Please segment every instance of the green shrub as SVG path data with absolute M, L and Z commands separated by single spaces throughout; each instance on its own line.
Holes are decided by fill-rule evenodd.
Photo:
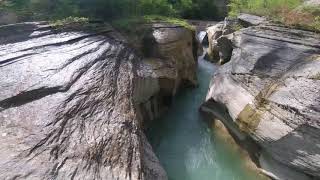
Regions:
M 176 10 L 174 9 L 172 4 L 168 3 L 168 1 L 166 0 L 143 0 L 138 4 L 139 14 L 142 15 L 149 15 L 156 14 L 166 16 L 175 16 L 176 14 Z
M 141 27 L 141 25 L 146 25 L 151 23 L 160 22 L 173 24 L 184 27 L 191 30 L 194 30 L 194 27 L 192 26 L 186 21 L 182 19 L 170 17 L 155 15 L 148 15 L 144 16 L 139 16 L 128 18 L 119 19 L 112 21 L 112 25 L 118 29 L 122 31 L 130 32 L 132 33 L 136 33 L 137 29 L 136 27 Z
M 276 13 L 283 8 L 293 9 L 298 7 L 303 2 L 300 0 L 231 0 L 231 1 L 229 5 L 230 9 L 229 15 L 231 16 L 235 16 L 241 12 L 247 13 L 264 16 L 275 16 L 277 15 L 273 13 Z
M 96 19 L 111 20 L 118 18 L 148 15 L 156 15 L 187 18 L 198 19 L 213 19 L 217 16 L 217 12 L 215 5 L 215 0 L 0 0 L 0 8 L 9 9 L 16 12 L 23 20 L 28 19 L 43 20 L 62 19 L 70 16 L 81 17 L 87 17 Z
M 267 17 L 275 22 L 280 22 L 286 25 L 308 30 L 320 31 L 319 22 L 320 10 L 320 6 L 307 6 L 303 5 L 303 0 L 231 0 L 229 6 L 229 16 L 234 17 L 241 13 L 248 13 L 256 15 L 263 16 Z
M 82 25 L 87 24 L 89 23 L 89 19 L 84 17 L 71 17 L 72 16 L 65 18 L 65 19 L 53 21 L 50 22 L 51 26 L 59 27 L 60 26 L 65 26 L 69 25 L 80 24 Z
M 313 26 L 314 26 L 316 30 L 320 31 L 320 16 L 316 16 L 318 17 L 315 17 L 315 21 Z

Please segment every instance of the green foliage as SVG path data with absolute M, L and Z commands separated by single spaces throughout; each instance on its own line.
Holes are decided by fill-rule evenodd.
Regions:
M 138 7 L 140 15 L 149 15 L 156 14 L 168 16 L 175 16 L 176 14 L 176 10 L 174 9 L 172 4 L 171 4 L 166 0 L 141 0 Z
M 177 10 L 179 15 L 184 18 L 191 19 L 217 19 L 219 16 L 219 12 L 215 4 L 215 1 L 213 0 L 179 0 L 181 1 L 177 1 L 174 5 L 175 9 Z
M 277 16 L 274 13 L 285 7 L 286 8 L 293 9 L 297 7 L 302 4 L 302 0 L 231 0 L 229 4 L 229 16 L 236 16 L 241 12 L 242 12 L 259 15 L 268 16 Z
M 241 24 L 236 24 L 231 27 L 233 31 L 238 31 L 244 28 Z
M 145 20 L 141 17 L 135 16 L 136 17 L 124 18 L 118 19 L 111 22 L 112 24 L 115 28 L 128 33 L 135 33 L 136 29 L 136 27 L 140 27 L 140 25 L 143 25 L 144 21 Z
M 215 5 L 215 0 L 1 0 L 0 8 L 12 10 L 18 14 L 21 19 L 39 19 L 43 20 L 50 19 L 62 19 L 70 16 L 83 17 L 87 17 L 96 19 L 111 20 L 111 19 L 136 16 L 153 15 L 200 19 L 213 19 L 217 17 L 217 11 Z
M 320 16 L 320 6 L 304 5 L 302 6 L 300 6 L 298 10 L 302 11 L 303 12 L 308 12 L 315 16 Z
M 76 24 L 80 24 L 82 25 L 87 24 L 89 23 L 89 19 L 84 17 L 71 17 L 72 16 L 65 18 L 65 19 L 53 21 L 49 24 L 52 24 L 50 25 L 55 27 L 64 26 Z
M 313 26 L 316 30 L 320 31 L 320 16 L 316 16 L 315 18 L 315 22 L 314 22 Z
M 31 17 L 34 15 L 29 11 L 30 7 L 30 3 L 29 5 L 28 1 L 14 0 L 2 0 L 0 4 L 0 10 L 9 10 L 14 11 L 16 12 L 18 16 L 23 17 Z
M 184 27 L 191 30 L 194 30 L 194 27 L 192 26 L 186 21 L 182 19 L 169 17 L 156 15 L 148 15 L 144 16 L 137 16 L 129 18 L 125 18 L 119 19 L 112 21 L 112 25 L 118 29 L 124 31 L 131 33 L 135 33 L 140 30 L 136 29 L 139 27 L 143 27 L 143 25 L 148 25 L 148 24 L 157 22 L 168 23 Z
M 50 26 L 54 28 L 54 30 L 59 31 L 70 31 L 68 30 L 74 31 L 72 30 L 81 31 L 95 33 L 100 33 L 113 31 L 113 27 L 111 27 L 109 23 L 97 22 L 92 21 L 90 22 L 89 18 L 81 17 L 73 17 L 72 16 L 59 20 L 54 20 L 50 21 Z
M 149 23 L 160 22 L 168 23 L 184 27 L 191 30 L 195 30 L 196 29 L 192 26 L 186 21 L 182 19 L 170 17 L 161 16 L 157 15 L 148 15 L 143 17 L 145 21 L 145 22 Z
M 303 5 L 304 0 L 231 0 L 229 4 L 229 16 L 234 17 L 241 13 L 248 13 L 267 17 L 275 22 L 280 22 L 286 25 L 308 30 L 320 31 L 320 24 L 319 20 L 320 14 L 320 6 L 309 6 Z

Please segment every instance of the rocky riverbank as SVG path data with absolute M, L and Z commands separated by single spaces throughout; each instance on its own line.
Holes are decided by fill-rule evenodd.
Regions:
M 213 76 L 207 96 L 206 102 L 202 105 L 201 110 L 213 119 L 218 118 L 226 125 L 237 141 L 249 150 L 255 149 L 251 154 L 254 161 L 271 177 L 275 179 L 286 179 L 295 180 L 320 178 L 320 150 L 319 145 L 320 129 L 320 81 L 319 77 L 320 71 L 320 35 L 312 32 L 289 28 L 267 22 L 264 18 L 248 15 L 243 15 L 235 21 L 227 21 L 210 28 L 208 33 L 209 51 L 217 56 L 211 56 L 224 65 Z
M 184 27 L 168 24 L 154 24 L 148 27 L 149 31 L 141 36 L 141 49 L 134 49 L 126 43 L 125 38 L 110 27 L 98 32 L 91 32 L 74 29 L 56 29 L 44 22 L 34 22 L 0 26 L 0 136 L 0 179 L 167 179 L 166 175 L 145 136 L 142 128 L 150 121 L 161 115 L 170 104 L 172 96 L 182 87 L 197 84 L 196 73 L 196 57 L 194 33 Z

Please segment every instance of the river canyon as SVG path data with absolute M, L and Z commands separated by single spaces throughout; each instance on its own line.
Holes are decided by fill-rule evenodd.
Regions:
M 107 24 L 90 24 L 89 28 L 81 25 L 59 28 L 45 22 L 27 22 L 0 26 L 0 136 L 0 179 L 75 179 L 140 180 L 254 180 L 276 179 L 291 180 L 313 180 L 320 177 L 319 114 L 320 100 L 319 96 L 320 38 L 318 33 L 290 28 L 268 22 L 265 18 L 241 13 L 239 17 L 218 23 L 204 23 L 203 32 L 172 23 L 158 22 L 143 24 L 135 34 L 126 34 Z
M 208 89 L 208 85 L 214 72 L 218 67 L 200 57 L 198 61 L 198 80 L 199 86 L 194 89 L 187 89 L 180 93 L 174 98 L 172 106 L 168 112 L 159 121 L 154 123 L 147 134 L 157 156 L 167 172 L 169 180 L 246 180 L 256 180 L 260 177 L 252 171 L 248 170 L 245 165 L 244 159 L 240 153 L 232 150 L 229 146 L 228 142 L 223 141 L 205 121 L 204 117 L 199 113 L 199 108 L 205 99 Z

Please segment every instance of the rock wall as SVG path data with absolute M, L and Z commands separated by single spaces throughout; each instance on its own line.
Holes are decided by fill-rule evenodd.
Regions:
M 145 58 L 140 56 L 124 42 L 118 40 L 119 35 L 111 29 L 96 33 L 77 30 L 57 30 L 44 23 L 23 23 L 0 27 L 0 137 L 0 179 L 140 179 L 167 179 L 166 175 L 145 136 L 143 132 L 143 127 L 146 119 L 158 116 L 163 105 L 160 101 L 164 96 L 170 98 L 184 81 L 196 84 L 195 73 L 195 63 L 192 44 L 193 34 L 182 27 L 154 29 L 153 35 L 157 45 L 155 49 L 161 56 Z M 169 44 L 179 46 L 169 49 Z M 176 35 L 171 36 L 171 31 L 177 31 Z M 149 112 L 150 116 L 142 115 Z M 170 55 L 174 50 L 175 54 Z
M 320 34 L 288 28 L 270 24 L 264 24 L 243 29 L 227 36 L 232 43 L 233 50 L 230 62 L 222 66 L 215 74 L 210 85 L 207 97 L 207 102 L 202 106 L 202 110 L 223 121 L 241 141 L 247 138 L 253 139 L 260 148 L 260 152 L 255 152 L 256 159 L 260 159 L 260 165 L 272 172 L 279 179 L 309 179 L 309 177 L 320 177 L 320 98 L 320 81 L 319 77 L 320 71 Z M 268 167 L 271 161 L 278 165 Z M 267 157 L 269 162 L 262 160 Z M 273 168 L 279 166 L 278 170 Z
M 143 36 L 140 48 L 142 49 L 144 65 L 138 73 L 142 78 L 138 79 L 135 94 L 143 99 L 136 99 L 135 103 L 139 104 L 141 115 L 146 123 L 142 123 L 147 126 L 153 120 L 158 118 L 168 108 L 171 103 L 172 97 L 176 94 L 179 89 L 190 86 L 196 86 L 197 84 L 196 70 L 197 64 L 196 60 L 197 58 L 197 45 L 195 42 L 195 36 L 194 32 L 185 28 L 175 25 L 163 23 L 154 23 L 150 28 L 144 36 Z

